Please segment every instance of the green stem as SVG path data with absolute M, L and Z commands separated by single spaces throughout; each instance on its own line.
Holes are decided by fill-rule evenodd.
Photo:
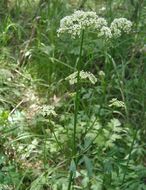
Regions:
M 47 136 L 44 126 L 42 126 L 42 130 L 44 138 L 43 141 L 43 163 L 44 169 L 43 167 L 44 171 L 46 170 L 47 160 L 47 153 L 46 155 L 47 151 L 46 146 Z
M 137 134 L 139 130 L 138 126 L 137 128 L 134 135 L 131 145 L 129 153 L 129 156 L 127 161 L 126 168 L 125 172 L 124 172 L 122 181 L 121 186 L 124 184 L 127 173 L 128 168 L 131 158 L 132 153 L 134 146 L 137 136 Z
M 55 140 L 59 147 L 61 151 L 62 152 L 63 152 L 63 148 L 56 135 L 53 127 L 54 127 L 51 123 L 50 118 L 49 120 L 50 130 L 52 133 L 55 139 Z
M 73 179 L 73 172 L 71 170 L 69 178 L 69 182 L 67 190 L 70 190 L 71 188 L 72 183 Z
M 80 50 L 79 55 L 79 59 L 77 63 L 77 82 L 76 93 L 74 105 L 74 121 L 73 136 L 73 143 L 72 156 L 74 160 L 75 164 L 77 164 L 76 161 L 77 150 L 76 135 L 77 124 L 79 104 L 80 100 L 80 77 L 81 65 L 82 61 L 81 60 L 83 47 L 84 35 L 84 31 L 83 29 L 81 37 Z M 71 188 L 73 181 L 74 175 L 73 177 L 73 173 L 74 172 L 70 171 L 70 175 L 69 179 L 68 190 L 71 190 Z
M 80 47 L 79 60 L 77 64 L 77 83 L 76 94 L 74 106 L 75 106 L 74 111 L 74 124 L 73 139 L 73 156 L 75 159 L 77 151 L 76 138 L 76 134 L 77 122 L 77 118 L 79 105 L 79 101 L 80 97 L 79 98 L 80 92 L 80 77 L 81 63 L 81 59 L 83 46 L 84 32 L 85 31 L 82 31 L 81 42 Z

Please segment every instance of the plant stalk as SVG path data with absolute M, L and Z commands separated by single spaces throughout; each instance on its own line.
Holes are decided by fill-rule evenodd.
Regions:
M 81 36 L 80 48 L 79 57 L 77 64 L 77 82 L 76 93 L 74 105 L 74 119 L 73 134 L 73 143 L 72 156 L 76 165 L 77 165 L 76 161 L 77 149 L 76 134 L 77 125 L 78 113 L 80 98 L 80 74 L 81 68 L 82 58 L 81 60 L 83 48 L 84 35 L 84 31 L 83 29 Z M 71 190 L 71 188 L 73 181 L 74 175 L 73 177 L 73 173 L 74 172 L 70 171 L 70 175 L 69 179 L 68 190 Z
M 80 96 L 79 98 L 80 94 L 80 79 L 81 63 L 81 59 L 83 47 L 84 31 L 83 29 L 81 37 L 80 51 L 79 55 L 79 59 L 77 63 L 77 84 L 76 93 L 74 105 L 75 109 L 74 107 L 74 124 L 73 139 L 73 156 L 75 159 L 77 151 L 76 136 L 77 120 L 77 118 L 79 106 Z

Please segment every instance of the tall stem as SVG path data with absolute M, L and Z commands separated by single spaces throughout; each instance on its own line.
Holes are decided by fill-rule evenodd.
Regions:
M 76 165 L 77 165 L 76 159 L 77 151 L 76 133 L 77 125 L 78 113 L 80 98 L 80 75 L 81 67 L 82 59 L 81 61 L 83 47 L 84 35 L 84 30 L 83 30 L 81 35 L 80 50 L 79 55 L 79 59 L 77 63 L 77 82 L 76 93 L 74 105 L 74 121 L 73 136 L 73 143 L 72 156 Z M 67 190 L 71 190 L 72 185 L 74 176 L 73 175 L 73 171 L 70 171 L 69 183 L 68 186 Z
M 74 124 L 73 139 L 73 156 L 75 159 L 77 151 L 76 136 L 77 120 L 78 110 L 79 106 L 80 92 L 80 77 L 81 63 L 81 59 L 83 47 L 84 31 L 83 29 L 81 37 L 80 51 L 79 54 L 79 59 L 77 65 L 77 84 L 76 93 L 74 105 L 75 106 L 74 111 Z

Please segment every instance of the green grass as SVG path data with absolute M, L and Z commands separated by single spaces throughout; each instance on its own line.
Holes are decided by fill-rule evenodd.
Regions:
M 94 190 L 146 190 L 146 167 L 145 169 L 146 145 L 145 139 L 146 131 L 145 127 L 146 121 L 146 87 L 145 83 L 146 75 L 146 52 L 145 47 L 146 41 L 145 37 L 146 23 L 146 2 L 141 0 L 126 0 L 94 1 L 89 0 L 85 1 L 65 1 L 61 0 L 27 1 L 10 0 L 7 7 L 3 1 L 0 2 L 0 13 L 1 17 L 0 32 L 0 146 L 0 190 L 69 190 L 73 189 Z M 125 17 L 133 21 L 133 26 L 132 31 L 129 35 L 125 35 L 109 44 L 95 38 L 95 34 L 90 35 L 85 31 L 83 47 L 81 44 L 81 38 L 75 40 L 71 39 L 66 35 L 60 38 L 57 37 L 57 30 L 59 26 L 60 19 L 67 15 L 73 14 L 74 9 L 78 9 L 80 6 L 85 10 L 95 10 L 99 15 L 104 17 L 110 22 L 117 17 Z M 80 81 L 78 77 L 78 85 L 70 85 L 66 78 L 77 69 L 92 72 L 98 80 L 95 85 L 91 84 L 87 81 Z M 78 67 L 81 62 L 81 68 Z

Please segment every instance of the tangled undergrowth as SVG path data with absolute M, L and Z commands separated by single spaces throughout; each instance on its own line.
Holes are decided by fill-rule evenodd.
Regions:
M 72 189 L 95 190 L 146 190 L 146 143 L 145 139 L 146 131 L 146 88 L 145 84 L 146 74 L 146 32 L 146 2 L 142 0 L 120 0 L 98 1 L 85 0 L 81 1 L 69 0 L 41 0 L 29 1 L 9 0 L 11 1 L 0 1 L 0 87 L 0 174 L 0 190 L 68 190 Z

